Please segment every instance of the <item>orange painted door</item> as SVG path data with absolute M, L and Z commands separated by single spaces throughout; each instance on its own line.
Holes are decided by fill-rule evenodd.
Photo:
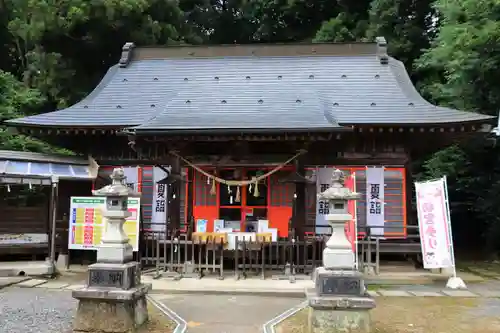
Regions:
M 289 220 L 292 216 L 292 207 L 270 206 L 268 210 L 268 214 L 269 226 L 271 228 L 276 228 L 278 231 L 278 237 L 288 237 Z
M 295 189 L 295 185 L 288 183 L 280 183 L 278 180 L 283 174 L 279 172 L 270 177 L 269 186 L 268 217 L 270 228 L 278 228 L 278 237 L 288 237 L 289 226 L 289 222 L 292 216 L 293 210 L 292 211 Z
M 214 220 L 218 218 L 219 212 L 217 204 L 217 196 L 210 193 L 211 187 L 206 176 L 196 171 L 194 173 L 194 179 L 192 185 L 194 187 L 193 196 L 193 214 L 195 225 L 195 232 L 196 230 L 196 221 L 199 219 L 203 219 L 207 220 L 207 232 L 213 232 L 214 224 Z

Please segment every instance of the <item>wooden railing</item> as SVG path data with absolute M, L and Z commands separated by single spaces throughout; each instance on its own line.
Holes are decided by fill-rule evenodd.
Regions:
M 145 271 L 153 273 L 158 277 L 168 277 L 176 279 L 187 277 L 195 277 L 199 278 L 209 275 L 215 276 L 220 279 L 231 276 L 237 279 L 244 278 L 250 275 L 276 279 L 288 279 L 292 282 L 298 279 L 308 279 L 315 268 L 322 265 L 322 252 L 329 237 L 325 235 L 314 235 L 308 236 L 303 239 L 280 239 L 276 241 L 259 237 L 252 241 L 236 237 L 233 243 L 221 234 L 208 234 L 198 235 L 194 232 L 190 238 L 187 234 L 169 235 L 165 232 L 142 231 L 139 259 Z M 398 254 L 420 254 L 420 244 L 418 240 L 418 234 L 411 234 L 405 239 L 395 239 L 385 240 L 380 238 L 366 237 L 358 240 L 358 266 L 360 270 L 373 269 L 377 275 L 380 269 L 380 255 L 389 253 Z

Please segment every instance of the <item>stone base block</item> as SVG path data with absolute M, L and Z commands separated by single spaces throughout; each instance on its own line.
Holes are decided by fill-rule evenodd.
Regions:
M 127 243 L 121 244 L 101 244 L 97 251 L 97 263 L 125 263 L 133 260 L 133 249 L 131 245 Z
M 352 309 L 346 310 L 316 309 L 311 307 L 309 308 L 308 327 L 308 333 L 367 333 L 371 332 L 371 322 L 369 310 L 356 310 Z
M 315 283 L 316 293 L 319 295 L 339 295 L 364 296 L 366 291 L 362 274 L 357 271 L 348 271 L 330 270 L 323 267 L 317 267 L 313 274 L 313 280 Z
M 351 246 L 349 242 L 347 242 L 347 248 L 332 248 L 326 247 L 323 251 L 323 266 L 329 269 L 338 270 L 355 270 L 355 256 Z
M 148 320 L 148 314 L 146 296 L 147 292 L 150 288 L 150 285 L 142 285 L 138 287 L 128 290 L 122 290 L 103 288 L 86 288 L 79 290 L 73 291 L 73 297 L 79 300 L 78 306 L 75 318 L 73 322 L 73 331 L 78 333 L 82 332 L 103 333 L 133 333 Z
M 306 294 L 310 307 L 309 312 L 308 333 L 369 333 L 371 328 L 371 324 L 369 311 L 375 307 L 375 301 L 368 295 L 363 296 L 335 295 L 319 295 L 315 289 L 307 289 Z
M 125 289 L 125 290 L 139 286 L 141 282 L 140 279 L 141 273 L 140 264 L 137 262 L 129 262 L 124 264 L 110 263 L 98 263 L 88 266 L 88 279 L 87 283 L 89 287 L 111 287 Z

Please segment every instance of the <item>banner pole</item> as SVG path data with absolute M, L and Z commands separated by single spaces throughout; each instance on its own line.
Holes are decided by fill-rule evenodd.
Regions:
M 449 199 L 447 183 L 447 177 L 443 176 L 442 180 L 444 185 L 445 195 L 445 204 L 448 229 L 449 243 L 451 259 L 452 259 L 453 271 L 453 277 L 457 277 L 455 258 L 453 240 L 451 222 L 451 218 L 449 204 Z
M 449 240 L 450 252 L 453 268 L 453 276 L 447 281 L 446 287 L 452 289 L 466 289 L 467 287 L 465 283 L 461 278 L 457 277 L 456 264 L 454 250 L 451 222 L 451 217 L 449 205 L 449 199 L 447 183 L 447 177 L 443 175 L 442 181 L 445 194 L 445 204 L 448 229 L 448 234 Z
M 358 228 L 357 217 L 357 200 L 354 200 L 354 217 L 353 215 L 354 221 L 354 234 L 355 240 L 354 238 L 355 246 L 355 266 L 356 270 L 359 270 L 359 265 L 358 244 L 358 231 L 357 226 Z M 353 187 L 353 192 L 356 192 L 356 180 L 355 173 L 354 171 L 352 175 Z

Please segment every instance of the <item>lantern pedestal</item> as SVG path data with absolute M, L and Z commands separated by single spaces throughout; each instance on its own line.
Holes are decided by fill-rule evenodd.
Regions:
M 338 214 L 327 214 L 326 219 L 332 229 L 332 233 L 330 239 L 327 241 L 325 249 L 323 251 L 323 266 L 328 269 L 345 270 L 355 270 L 355 256 L 350 243 L 345 234 L 345 224 L 351 220 L 352 216 L 349 214 L 344 214 L 340 213 Z
M 105 233 L 102 238 L 102 245 L 98 248 L 97 263 L 89 266 L 87 285 L 82 289 L 73 291 L 71 295 L 79 301 L 77 310 L 73 325 L 73 332 L 114 333 L 135 332 L 138 327 L 145 323 L 148 319 L 146 296 L 151 286 L 141 283 L 140 263 L 132 261 L 133 255 L 133 250 L 123 229 L 126 218 L 130 216 L 127 206 L 128 198 L 139 195 L 125 185 L 123 170 L 118 168 L 113 170 L 111 177 L 114 183 L 92 193 L 97 196 L 105 196 L 107 205 L 103 209 L 102 216 L 106 218 L 107 224 Z
M 107 220 L 107 225 L 105 233 L 102 238 L 102 243 L 98 249 L 97 254 L 97 263 L 125 263 L 131 261 L 133 258 L 133 249 L 126 234 L 124 233 L 123 226 L 126 220 L 131 214 L 127 211 L 107 211 L 102 214 Z

